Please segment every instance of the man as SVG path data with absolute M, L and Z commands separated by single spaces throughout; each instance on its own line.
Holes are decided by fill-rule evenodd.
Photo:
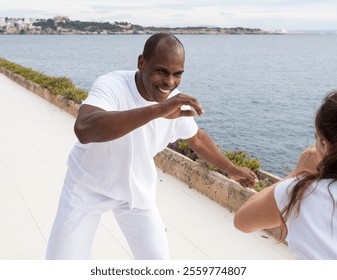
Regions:
M 93 237 L 98 225 L 101 213 L 108 211 L 113 212 L 126 238 L 135 259 L 169 259 L 168 245 L 164 226 L 155 203 L 156 169 L 153 158 L 157 153 L 165 148 L 169 142 L 173 142 L 178 139 L 183 139 L 203 158 L 226 172 L 231 179 L 244 180 L 251 185 L 255 184 L 256 176 L 249 169 L 236 167 L 227 158 L 223 156 L 209 136 L 196 125 L 193 116 L 203 114 L 203 109 L 196 99 L 181 93 L 177 89 L 183 75 L 185 55 L 183 45 L 174 35 L 163 33 L 159 33 L 150 37 L 145 44 L 143 54 L 138 57 L 138 71 L 120 71 L 107 74 L 97 79 L 92 88 L 87 99 L 82 103 L 75 124 L 75 132 L 79 140 L 70 154 L 68 162 L 69 167 L 65 180 L 57 215 L 48 244 L 47 259 L 89 259 Z

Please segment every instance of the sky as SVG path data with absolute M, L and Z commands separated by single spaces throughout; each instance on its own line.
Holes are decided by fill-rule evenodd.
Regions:
M 93 21 L 106 21 L 110 22 L 121 21 L 143 26 L 170 27 L 206 26 L 219 27 L 235 27 L 258 28 L 269 31 L 285 29 L 286 30 L 337 30 L 337 0 L 193 0 L 148 1 L 144 0 L 133 1 L 127 0 L 122 1 L 106 0 L 33 0 L 26 1 L 18 0 L 0 0 L 0 17 L 27 18 L 37 18 L 48 19 L 58 15 L 67 16 L 70 20 Z

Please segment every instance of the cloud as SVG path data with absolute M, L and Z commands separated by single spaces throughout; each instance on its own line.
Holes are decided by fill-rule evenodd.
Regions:
M 86 21 L 124 21 L 147 26 L 167 26 L 174 27 L 197 26 L 210 26 L 229 27 L 238 26 L 267 29 L 280 28 L 305 29 L 305 25 L 311 30 L 316 24 L 319 28 L 332 29 L 337 29 L 337 2 L 333 0 L 258 0 L 254 1 L 248 0 L 201 0 L 172 0 L 168 2 L 152 0 L 139 2 L 141 1 L 85 0 L 60 0 L 40 1 L 32 0 L 24 2 L 20 0 L 10 0 L 1 4 L 0 16 L 19 17 L 49 18 L 58 15 L 67 16 L 71 19 L 76 19 Z M 22 7 L 17 9 L 12 7 Z

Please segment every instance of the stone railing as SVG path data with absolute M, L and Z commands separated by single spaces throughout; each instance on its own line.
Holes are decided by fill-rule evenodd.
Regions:
M 194 189 L 216 202 L 231 212 L 236 212 L 241 205 L 249 198 L 257 192 L 251 189 L 242 187 L 239 183 L 217 172 L 209 170 L 205 164 L 200 162 L 196 162 L 181 154 L 171 149 L 167 148 L 165 150 L 157 154 L 155 158 L 156 166 L 163 170 L 165 173 L 169 174 L 190 186 L 189 187 Z M 278 182 L 281 178 L 264 171 L 260 170 L 258 174 L 260 178 L 267 179 L 272 183 Z M 268 235 L 270 235 L 276 239 L 280 236 L 280 228 L 274 228 L 265 230 Z
M 1 73 L 5 75 L 9 78 L 27 89 L 45 99 L 70 114 L 74 116 L 76 116 L 78 112 L 79 106 L 79 105 L 72 101 L 67 99 L 60 95 L 54 95 L 48 90 L 33 82 L 28 80 L 23 77 L 8 70 L 3 67 L 0 66 L 0 73 Z
M 257 192 L 251 189 L 242 187 L 239 183 L 215 171 L 209 170 L 205 164 L 201 162 L 196 162 L 181 154 L 171 149 L 167 148 L 163 151 L 155 156 L 155 164 L 166 173 L 172 175 L 192 188 L 205 195 L 230 211 L 234 212 L 249 198 Z M 268 179 L 272 183 L 278 182 L 281 178 L 278 177 L 263 171 L 259 171 L 259 176 L 263 179 Z

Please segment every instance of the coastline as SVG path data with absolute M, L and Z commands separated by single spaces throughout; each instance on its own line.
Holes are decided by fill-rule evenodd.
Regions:
M 125 22 L 89 22 L 85 21 L 71 20 L 67 17 L 61 16 L 55 16 L 54 18 L 44 19 L 6 18 L 0 16 L 0 35 L 124 35 L 132 35 L 130 34 L 141 35 L 152 34 L 160 32 L 167 32 L 175 34 L 206 35 L 284 35 L 288 32 L 284 30 L 266 31 L 259 28 L 233 27 L 226 28 L 222 27 L 203 26 L 189 27 L 170 27 L 166 26 L 162 27 L 148 26 L 143 26 Z

